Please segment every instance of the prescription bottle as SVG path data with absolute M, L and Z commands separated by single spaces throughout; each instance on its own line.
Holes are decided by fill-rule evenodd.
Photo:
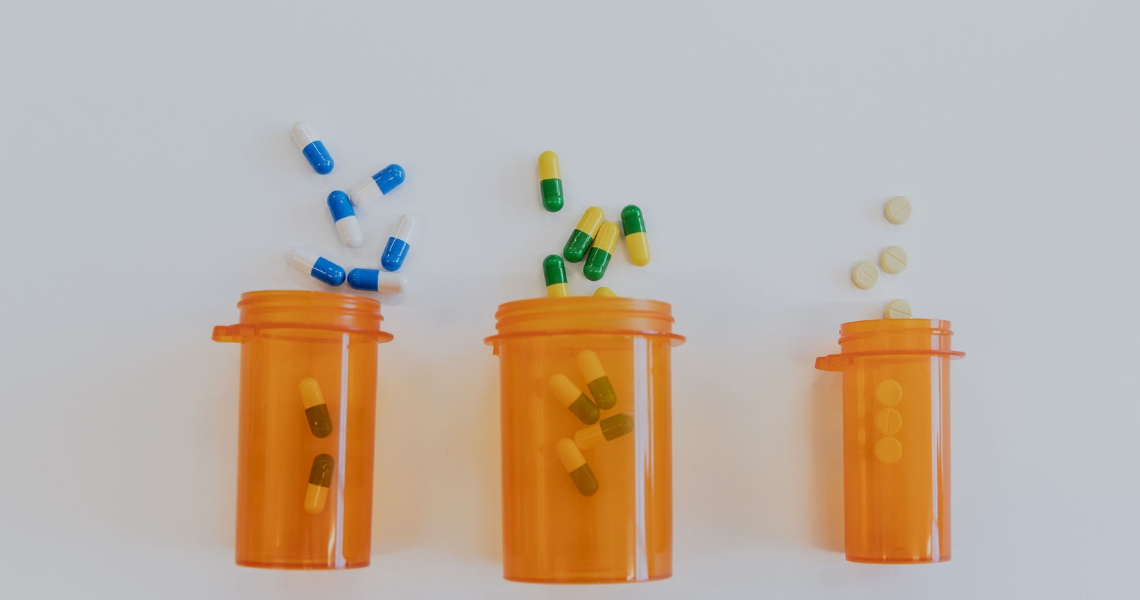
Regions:
M 842 372 L 845 540 L 847 561 L 870 563 L 930 563 L 950 560 L 950 360 L 965 356 L 962 352 L 952 351 L 950 321 L 928 319 L 883 319 L 844 323 L 840 328 L 840 353 L 816 359 L 816 369 Z
M 241 358 L 235 562 L 242 566 L 292 569 L 338 569 L 368 566 L 370 549 L 377 355 L 378 344 L 393 339 L 391 334 L 381 331 L 380 302 L 364 297 L 316 291 L 256 291 L 241 295 L 239 324 L 213 328 L 214 341 L 241 343 Z
M 590 296 L 520 300 L 501 305 L 496 315 L 498 334 L 485 339 L 500 359 L 503 538 L 504 578 L 513 581 L 555 583 L 633 582 L 668 578 L 672 572 L 671 376 L 670 352 L 685 339 L 672 331 L 671 305 L 653 300 Z M 577 403 L 568 407 L 558 394 L 570 384 L 571 395 L 581 392 Z M 597 384 L 608 378 L 604 389 Z

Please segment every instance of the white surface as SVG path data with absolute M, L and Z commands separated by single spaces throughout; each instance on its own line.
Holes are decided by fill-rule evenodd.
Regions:
M 266 4 L 199 2 L 176 8 L 158 4 L 9 4 L 0 20 L 0 103 L 9 133 L 0 151 L 1 379 L 5 393 L 0 430 L 0 596 L 7 598 L 377 598 L 444 597 L 1055 598 L 1137 596 L 1140 483 L 1137 455 L 1140 218 L 1137 3 L 802 3 L 586 5 Z M 674 351 L 675 576 L 666 582 L 599 587 L 541 587 L 501 581 L 497 362 L 483 342 L 500 301 L 544 294 L 540 260 L 561 248 L 584 208 L 596 203 L 613 219 L 629 201 L 645 208 L 654 262 L 637 270 L 620 249 L 603 283 L 619 293 L 670 300 L 687 343 Z M 239 348 L 209 341 L 211 326 L 236 322 L 239 293 L 257 288 L 320 288 L 281 260 L 294 245 L 315 245 L 343 267 L 374 266 L 399 215 L 414 209 L 426 225 L 405 268 L 414 290 L 383 311 L 396 340 L 382 348 L 372 567 L 352 572 L 274 572 L 232 565 Z M 839 377 L 811 369 L 814 357 L 834 351 L 841 321 L 877 317 L 898 296 L 912 301 L 917 315 L 952 319 L 964 358 L 953 367 L 953 561 L 937 566 L 870 566 L 845 563 L 841 550 Z M 355 253 L 340 245 L 324 197 L 394 161 L 407 168 L 408 182 L 360 215 L 368 243 Z M 851 267 L 895 243 L 909 250 L 912 265 L 866 293 L 850 285 Z M 568 206 L 552 215 L 540 208 L 535 158 L 547 148 L 561 156 Z M 331 176 L 316 176 L 288 138 L 298 117 L 314 123 L 337 163 Z M 882 203 L 898 193 L 915 201 L 914 216 L 902 227 L 885 222 Z M 570 285 L 576 295 L 594 290 L 574 265 Z M 37 226 L 47 214 L 57 226 L 48 240 Z

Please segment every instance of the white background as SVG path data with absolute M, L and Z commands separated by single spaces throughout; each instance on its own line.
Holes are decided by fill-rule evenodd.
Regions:
M 1140 9 L 1135 3 L 831 2 L 582 4 L 270 3 L 254 6 L 198 1 L 178 9 L 154 3 L 8 3 L 0 20 L 0 102 L 6 131 L 0 150 L 0 391 L 0 596 L 7 598 L 351 598 L 474 597 L 1051 598 L 1135 596 L 1140 478 L 1136 449 L 1140 313 L 1137 309 Z M 604 282 L 620 294 L 669 300 L 688 343 L 674 351 L 675 576 L 665 582 L 587 587 L 537 586 L 501 581 L 497 361 L 483 344 L 499 302 L 544 294 L 539 261 L 560 248 L 585 206 L 600 204 L 612 218 L 631 201 L 646 209 L 653 264 L 637 270 L 620 249 Z M 351 572 L 278 572 L 233 566 L 239 348 L 210 342 L 211 327 L 236 322 L 239 293 L 264 288 L 320 288 L 285 265 L 294 244 L 314 245 L 348 266 L 373 266 L 398 215 L 411 210 L 424 220 L 406 268 L 416 288 L 383 312 L 396 341 L 381 348 L 372 567 Z M 844 562 L 838 376 L 813 370 L 815 356 L 834 352 L 841 322 L 874 317 L 895 297 L 910 299 L 918 316 L 951 319 L 964 358 L 953 367 L 953 561 L 931 566 L 867 566 Z M 339 244 L 323 199 L 393 161 L 407 168 L 407 183 L 361 216 L 368 244 L 355 254 Z M 910 252 L 911 268 L 864 293 L 849 284 L 850 268 L 894 243 Z M 535 158 L 545 148 L 561 154 L 568 204 L 558 215 L 540 209 Z M 287 136 L 297 118 L 317 127 L 337 162 L 333 175 L 315 176 Z M 902 227 L 882 219 L 881 204 L 896 193 L 914 199 L 914 218 Z M 572 268 L 572 292 L 588 294 L 594 287 Z

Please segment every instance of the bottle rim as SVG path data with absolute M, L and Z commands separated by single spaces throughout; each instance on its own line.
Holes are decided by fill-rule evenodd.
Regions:
M 213 340 L 223 342 L 242 342 L 264 331 L 281 329 L 331 331 L 361 335 L 381 343 L 389 341 L 395 337 L 390 333 L 381 330 L 381 303 L 377 300 L 363 296 L 329 292 L 305 290 L 264 290 L 243 293 L 237 305 L 240 311 L 239 324 L 214 327 Z
M 686 338 L 671 331 L 674 321 L 669 304 L 661 301 L 620 297 L 575 296 L 563 298 L 535 298 L 512 301 L 500 305 L 495 315 L 497 334 L 484 339 L 485 345 L 494 346 L 509 339 L 557 335 L 621 335 L 664 338 L 673 346 L 684 344 Z
M 965 352 L 950 350 L 950 338 L 953 334 L 950 321 L 939 319 L 873 319 L 845 323 L 841 325 L 839 342 L 841 349 L 840 353 L 819 357 L 815 361 L 815 369 L 830 371 L 838 371 L 853 364 L 856 358 L 880 356 L 939 356 L 954 360 L 964 357 Z M 861 342 L 876 338 L 885 338 L 898 335 L 913 336 L 929 335 L 933 340 L 943 340 L 945 343 L 932 343 L 927 347 L 914 346 L 883 349 L 867 349 L 861 344 L 855 344 L 865 349 L 854 350 L 848 345 L 852 342 Z

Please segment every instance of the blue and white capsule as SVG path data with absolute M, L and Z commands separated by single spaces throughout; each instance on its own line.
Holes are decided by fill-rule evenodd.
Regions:
M 349 286 L 354 289 L 384 293 L 403 293 L 407 286 L 407 279 L 402 275 L 371 269 L 356 268 L 349 272 L 347 279 Z
M 381 261 L 383 268 L 389 271 L 397 271 L 402 265 L 409 251 L 411 237 L 416 224 L 416 219 L 411 215 L 403 215 L 400 220 L 395 233 L 387 242 Z
M 332 171 L 334 166 L 334 161 L 322 142 L 306 122 L 296 122 L 292 129 L 292 138 L 315 172 L 322 175 L 326 175 Z
M 347 247 L 358 248 L 363 244 L 363 238 L 359 222 L 348 195 L 343 191 L 335 190 L 327 197 L 327 203 L 341 240 Z
M 344 269 L 331 261 L 308 249 L 299 248 L 294 250 L 289 259 L 290 264 L 299 271 L 308 275 L 330 286 L 339 286 L 345 281 L 346 277 Z
M 365 181 L 354 187 L 349 193 L 352 203 L 357 207 L 364 207 L 369 205 L 390 192 L 405 181 L 405 173 L 402 167 L 396 164 L 391 164 L 375 174 Z

